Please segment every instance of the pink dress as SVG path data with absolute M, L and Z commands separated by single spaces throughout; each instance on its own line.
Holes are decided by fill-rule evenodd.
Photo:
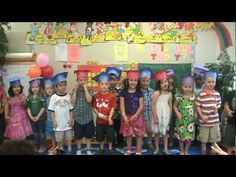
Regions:
M 31 125 L 26 110 L 26 106 L 23 105 L 21 100 L 20 99 L 16 99 L 11 97 L 8 101 L 9 107 L 9 113 L 10 119 L 6 127 L 5 133 L 4 136 L 14 140 L 22 140 L 26 138 L 28 136 L 32 134 L 33 134 Z

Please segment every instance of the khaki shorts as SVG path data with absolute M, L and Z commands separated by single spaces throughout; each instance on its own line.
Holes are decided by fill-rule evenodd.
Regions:
M 203 143 L 213 143 L 221 141 L 221 138 L 220 129 L 219 125 L 214 125 L 216 126 L 209 127 L 201 126 L 199 127 L 199 131 L 198 140 Z
M 55 131 L 55 138 L 56 142 L 61 142 L 65 140 L 72 140 L 72 129 L 68 129 L 70 130 L 62 131 Z

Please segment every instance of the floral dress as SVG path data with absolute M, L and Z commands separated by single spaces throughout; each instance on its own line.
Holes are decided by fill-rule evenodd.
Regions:
M 187 141 L 185 140 L 191 141 L 195 139 L 195 125 L 196 117 L 195 112 L 196 114 L 195 99 L 196 99 L 195 95 L 189 96 L 191 97 L 186 97 L 182 95 L 177 95 L 176 98 L 178 109 L 182 115 L 183 116 L 181 120 L 177 119 L 179 118 L 176 119 L 175 132 L 175 136 L 178 140 Z

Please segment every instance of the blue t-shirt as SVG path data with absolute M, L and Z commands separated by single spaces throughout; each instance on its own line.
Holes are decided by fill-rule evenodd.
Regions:
M 131 115 L 135 114 L 139 107 L 139 98 L 143 97 L 143 93 L 140 91 L 135 91 L 134 93 L 130 93 L 126 90 L 122 90 L 120 94 L 120 97 L 124 97 L 125 108 L 125 112 L 127 115 Z

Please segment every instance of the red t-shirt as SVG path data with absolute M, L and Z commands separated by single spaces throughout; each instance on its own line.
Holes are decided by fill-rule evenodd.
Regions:
M 109 114 L 112 108 L 116 109 L 116 97 L 111 93 L 104 94 L 98 93 L 94 96 L 93 101 L 93 107 L 99 112 L 107 116 L 109 116 Z M 97 124 L 108 124 L 108 121 L 105 120 L 98 117 L 97 116 L 96 123 Z

